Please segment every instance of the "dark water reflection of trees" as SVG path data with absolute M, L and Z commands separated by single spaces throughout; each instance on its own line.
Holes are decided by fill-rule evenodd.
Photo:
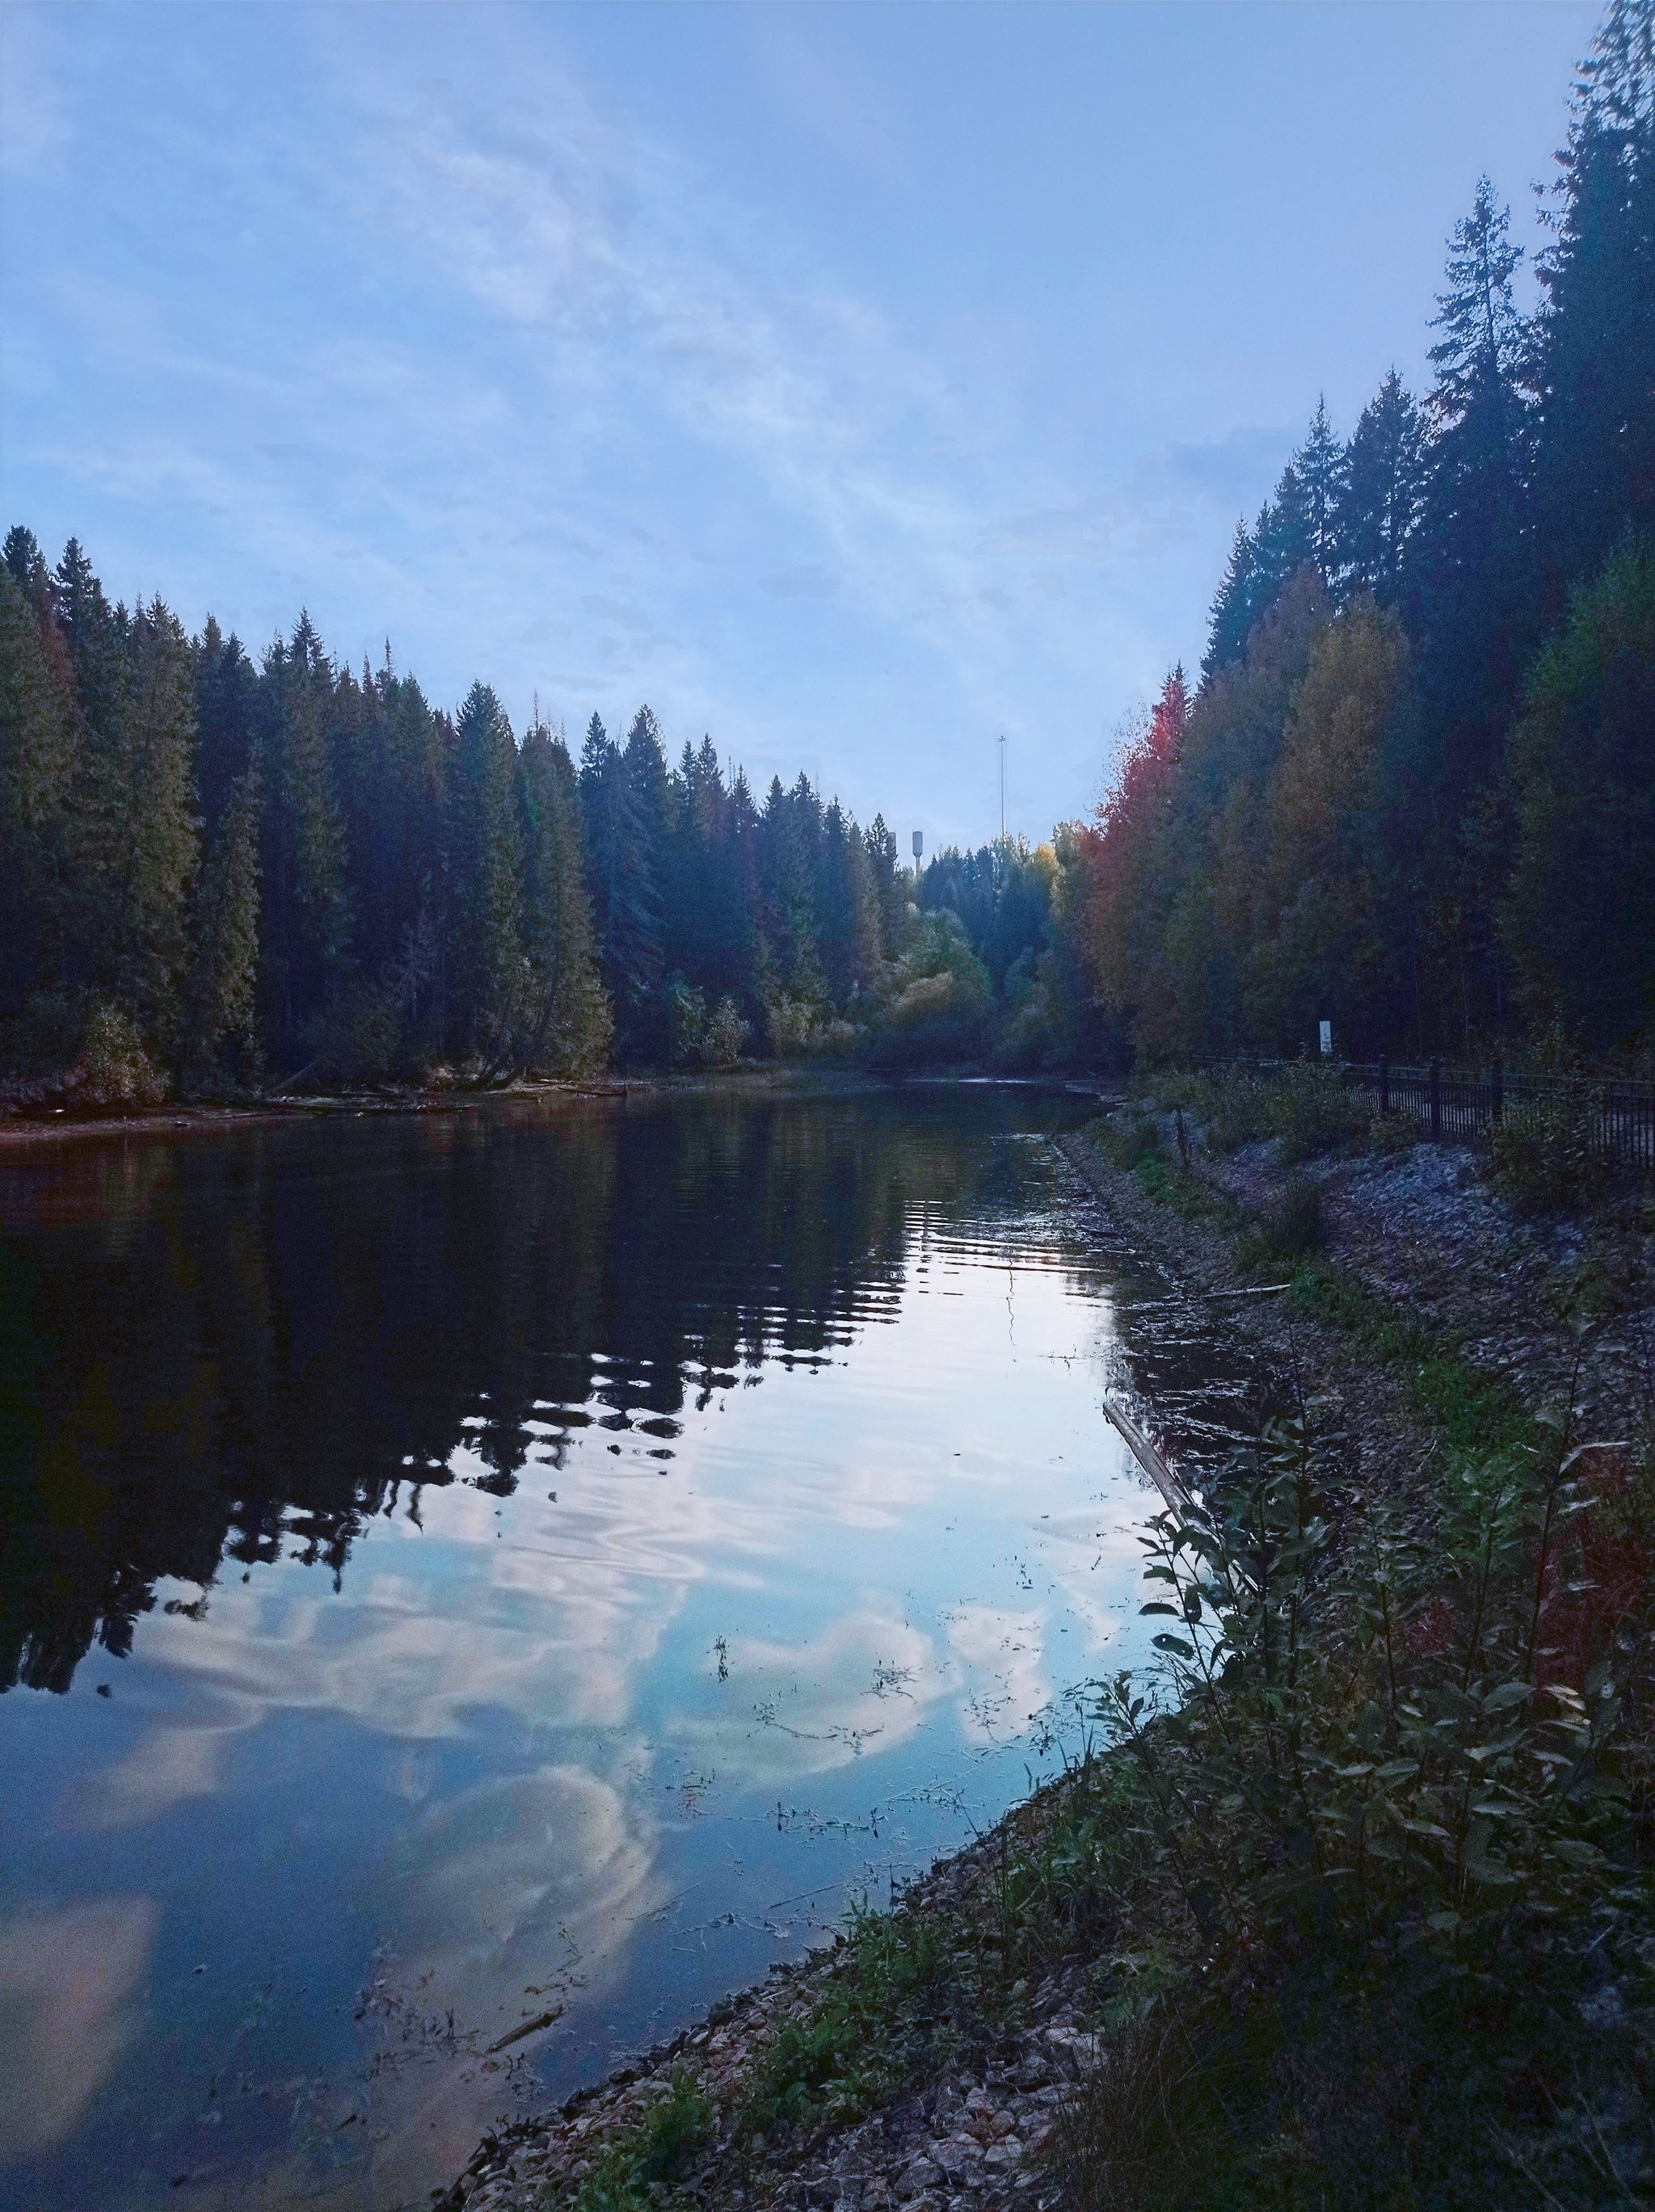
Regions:
M 94 1641 L 121 1656 L 167 1577 L 200 1586 L 289 1553 L 342 1577 L 356 1539 L 374 1515 L 417 1510 L 421 1486 L 465 1478 L 503 1494 L 514 1486 L 528 1419 L 559 1428 L 559 1411 L 672 1437 L 678 1412 L 726 1376 L 777 1357 L 823 1358 L 891 1309 L 904 1275 L 910 1208 L 966 1197 L 989 1151 L 873 1102 L 565 1113 L 504 1110 L 249 1129 L 228 1139 L 87 1143 L 0 1169 L 0 1682 L 64 1692 Z M 463 1443 L 484 1468 L 457 1479 L 447 1462 Z

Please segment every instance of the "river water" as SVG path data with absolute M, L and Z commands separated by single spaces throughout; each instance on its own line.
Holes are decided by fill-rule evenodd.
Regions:
M 0 2202 L 34 2209 L 402 2206 L 453 2175 L 490 2121 L 599 2075 L 722 1993 L 825 1939 L 853 1897 L 875 1899 L 994 1819 L 1074 1741 L 1076 1686 L 1146 1658 L 1137 1532 L 1157 1504 L 1098 1410 L 1111 1382 L 1147 1392 L 1156 1425 L 1196 1460 L 1219 1443 L 1245 1389 L 1219 1333 L 1158 1325 L 1153 1267 L 1102 1236 L 1053 1139 L 1089 1109 L 1060 1093 L 965 1087 L 812 1099 L 593 1102 L 82 1141 L 0 1155 Z

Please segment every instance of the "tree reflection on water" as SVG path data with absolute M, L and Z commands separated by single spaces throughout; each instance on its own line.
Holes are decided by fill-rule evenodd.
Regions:
M 831 1358 L 859 1328 L 894 1316 L 916 1205 L 956 1203 L 982 1158 L 971 1146 L 916 1143 L 913 1115 L 867 1101 L 620 1110 L 527 1107 L 248 1128 L 226 1139 L 84 1141 L 0 1169 L 0 1684 L 65 1692 L 93 1644 L 119 1657 L 167 1579 L 198 1585 L 203 1596 L 167 1607 L 199 1613 L 221 1577 L 288 1555 L 343 1577 L 353 1546 L 374 1516 L 419 1513 L 422 1491 L 461 1480 L 503 1497 L 517 1486 L 525 1431 L 546 1439 L 545 1465 L 561 1465 L 560 1438 L 590 1421 L 648 1434 L 655 1457 L 670 1458 L 677 1415 L 775 1358 L 806 1364 Z

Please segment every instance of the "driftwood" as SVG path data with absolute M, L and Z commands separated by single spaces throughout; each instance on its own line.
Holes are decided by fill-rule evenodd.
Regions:
M 1190 1510 L 1191 1500 L 1159 1450 L 1129 1413 L 1106 1397 L 1103 1401 L 1103 1412 L 1129 1446 L 1131 1451 L 1158 1488 L 1170 1510 L 1182 1515 Z
M 1128 1310 L 1135 1313 L 1196 1303 L 1266 1296 L 1281 1295 L 1293 1287 L 1292 1283 L 1278 1283 L 1238 1289 L 1191 1293 L 1134 1304 Z
M 555 2023 L 563 2010 L 561 2006 L 525 2021 L 507 2033 L 487 2047 L 485 2056 L 495 2056 L 513 2044 Z

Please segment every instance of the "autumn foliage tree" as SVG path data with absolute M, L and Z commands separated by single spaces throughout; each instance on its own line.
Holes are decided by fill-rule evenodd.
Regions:
M 1172 791 L 1186 730 L 1189 704 L 1183 670 L 1179 665 L 1170 673 L 1153 708 L 1129 735 L 1118 763 L 1114 783 L 1098 809 L 1097 828 L 1086 848 L 1090 882 L 1087 908 L 1088 946 L 1099 997 L 1110 1010 L 1124 1013 L 1135 1007 L 1149 947 L 1146 941 L 1151 873 L 1164 854 Z

